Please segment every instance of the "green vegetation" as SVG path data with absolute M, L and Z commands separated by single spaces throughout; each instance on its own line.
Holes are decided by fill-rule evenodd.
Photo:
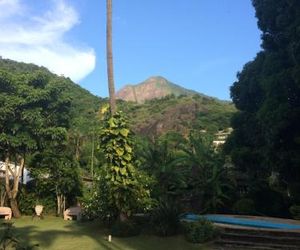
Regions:
M 61 112 L 65 110 L 60 110 L 57 115 L 61 114 L 60 116 L 67 120 L 68 134 L 68 143 L 71 153 L 75 155 L 76 160 L 80 163 L 81 167 L 86 168 L 91 164 L 91 154 L 92 140 L 97 126 L 98 126 L 96 114 L 102 102 L 105 102 L 105 100 L 95 96 L 90 93 L 71 81 L 70 79 L 54 75 L 45 68 L 30 64 L 20 63 L 6 59 L 0 59 L 0 70 L 6 74 L 11 75 L 24 75 L 24 77 L 32 78 L 36 77 L 36 81 L 43 81 L 37 77 L 44 76 L 44 82 L 46 81 L 53 82 L 59 86 L 62 93 L 61 95 L 66 97 L 68 102 L 67 104 L 63 104 L 64 99 L 60 99 L 61 105 L 68 109 L 68 116 Z M 1 90 L 0 94 L 7 90 L 6 80 L 1 82 Z M 30 83 L 23 82 L 23 87 L 28 88 Z M 49 107 L 45 106 L 44 108 L 51 108 L 51 106 Z M 50 113 L 51 109 L 47 112 Z
M 187 96 L 178 96 L 171 95 L 160 99 L 155 99 L 148 101 L 143 104 L 139 104 L 131 102 L 120 101 L 119 107 L 128 115 L 129 121 L 132 129 L 138 134 L 153 136 L 160 136 L 170 131 L 177 132 L 184 135 L 188 135 L 190 130 L 205 130 L 209 133 L 213 134 L 222 129 L 230 127 L 230 122 L 231 118 L 236 111 L 234 107 L 231 103 L 199 95 Z
M 120 215 L 120 220 L 123 221 L 127 219 L 137 209 L 146 207 L 149 202 L 150 196 L 150 191 L 147 186 L 147 182 L 148 177 L 145 175 L 134 166 L 135 160 L 132 136 L 122 112 L 118 111 L 112 115 L 104 110 L 104 120 L 99 134 L 100 142 L 99 144 L 106 160 L 106 179 L 108 184 L 109 200 L 116 208 Z
M 231 88 L 231 95 L 236 108 L 231 103 L 200 95 L 171 95 L 158 99 L 149 100 L 142 104 L 119 101 L 115 111 L 107 106 L 108 100 L 95 97 L 66 78 L 54 75 L 46 69 L 29 64 L 18 63 L 8 60 L 0 60 L 0 159 L 5 162 L 5 177 L 0 181 L 1 206 L 10 206 L 15 217 L 20 217 L 20 212 L 31 215 L 36 204 L 45 205 L 46 220 L 32 221 L 25 217 L 15 222 L 16 230 L 21 240 L 30 244 L 39 243 L 42 248 L 53 249 L 106 249 L 199 249 L 199 245 L 191 245 L 182 240 L 180 228 L 180 214 L 185 212 L 204 213 L 236 213 L 299 218 L 300 192 L 300 66 L 300 2 L 295 0 L 253 0 L 259 26 L 263 33 L 263 49 L 254 60 L 246 65 Z M 200 221 L 193 223 L 185 223 L 183 228 L 187 240 L 194 243 L 212 240 L 216 233 L 210 222 Z M 79 204 L 83 207 L 83 223 L 65 222 L 60 218 L 49 218 L 49 213 L 61 216 L 65 208 Z M 216 132 L 230 127 L 234 129 L 224 147 L 216 147 L 213 142 Z M 24 167 L 29 170 L 32 180 L 25 185 L 20 182 Z M 141 233 L 141 235 L 127 239 L 114 238 L 111 244 L 104 238 L 109 234 L 121 237 L 133 236 Z M 12 240 L 11 228 L 7 228 L 5 237 Z M 169 235 L 169 239 L 155 238 L 155 234 L 164 237 Z
M 7 222 L 2 224 L 3 229 L 0 241 L 0 249 L 6 250 L 5 249 L 31 250 L 39 246 L 40 245 L 36 244 L 30 246 L 26 245 L 29 243 L 25 243 L 20 240 L 16 235 L 15 228 L 11 222 Z
M 194 243 L 202 243 L 213 240 L 215 238 L 217 234 L 217 230 L 211 222 L 205 219 L 202 219 L 196 222 L 185 222 L 183 223 L 184 233 L 187 240 L 188 241 Z
M 30 73 L 0 71 L 0 85 L 1 89 L 0 96 L 0 148 L 2 156 L 5 160 L 6 168 L 6 178 L 5 186 L 10 205 L 16 217 L 20 216 L 17 199 L 20 178 L 25 164 L 25 157 L 45 148 L 50 143 L 57 147 L 66 139 L 69 122 L 70 100 L 67 94 L 68 88 L 66 81 L 62 81 L 55 77 L 50 77 L 49 73 L 37 70 Z M 13 170 L 9 163 L 14 162 L 19 165 L 19 169 L 15 168 Z M 11 186 L 9 181 L 8 170 L 13 177 L 13 182 Z
M 177 236 L 165 238 L 162 238 L 146 234 L 135 237 L 123 238 L 112 237 L 112 241 L 110 244 L 107 240 L 109 231 L 100 225 L 98 221 L 83 223 L 78 223 L 70 221 L 64 221 L 60 218 L 46 216 L 44 220 L 32 220 L 31 217 L 24 217 L 15 221 L 14 223 L 15 229 L 15 233 L 24 245 L 28 245 L 39 244 L 38 249 L 60 250 L 65 249 L 71 249 L 75 250 L 86 249 L 97 250 L 95 249 L 130 250 L 135 250 L 140 249 L 151 250 L 155 249 L 160 250 L 183 250 L 181 249 L 190 250 L 198 249 L 207 250 L 212 248 L 209 246 L 187 243 L 182 236 Z
M 156 235 L 165 237 L 166 236 L 170 236 L 175 235 L 177 234 L 179 230 L 180 222 L 179 218 L 180 214 L 178 205 L 173 202 L 165 200 L 160 200 L 157 206 L 153 210 L 151 214 L 151 220 L 154 231 Z
M 34 205 L 43 204 L 47 214 L 54 212 L 60 216 L 66 207 L 73 206 L 80 200 L 84 209 L 83 219 L 88 221 L 98 219 L 110 226 L 115 235 L 123 236 L 137 234 L 131 217 L 133 213 L 151 213 L 152 223 L 147 222 L 145 227 L 150 226 L 154 232 L 162 236 L 168 236 L 179 233 L 179 215 L 182 211 L 178 199 L 191 199 L 204 201 L 205 197 L 200 189 L 199 183 L 208 184 L 204 177 L 214 176 L 214 172 L 209 169 L 215 162 L 220 162 L 220 167 L 223 159 L 216 160 L 212 159 L 219 153 L 212 149 L 211 140 L 206 143 L 199 139 L 199 145 L 209 154 L 201 156 L 191 156 L 187 153 L 194 150 L 196 140 L 191 134 L 187 140 L 182 134 L 174 132 L 170 133 L 163 132 L 161 138 L 156 138 L 152 141 L 146 138 L 134 137 L 122 112 L 117 112 L 112 116 L 105 114 L 101 121 L 97 115 L 97 109 L 88 104 L 88 100 L 93 100 L 95 105 L 104 106 L 105 101 L 101 100 L 97 103 L 89 94 L 79 88 L 67 79 L 53 75 L 45 69 L 30 65 L 30 72 L 15 71 L 14 75 L 23 74 L 33 78 L 32 83 L 58 86 L 60 91 L 45 93 L 46 97 L 51 96 L 59 104 L 52 104 L 52 99 L 44 99 L 24 107 L 24 112 L 29 111 L 33 107 L 43 113 L 46 106 L 54 107 L 45 111 L 51 121 L 56 121 L 51 128 L 46 122 L 47 129 L 52 129 L 47 137 L 37 134 L 32 133 L 30 129 L 39 128 L 35 123 L 39 121 L 36 116 L 28 122 L 29 128 L 25 130 L 31 135 L 35 135 L 36 145 L 23 153 L 27 160 L 24 164 L 30 171 L 33 180 L 26 185 L 22 185 L 21 194 L 16 196 L 22 211 L 26 214 L 32 214 Z M 39 96 L 44 97 L 44 92 L 36 88 L 31 90 L 31 81 L 23 81 L 21 85 L 12 74 L 10 81 L 18 87 L 22 87 Z M 186 97 L 170 97 L 160 100 L 166 107 L 181 100 L 187 101 Z M 189 171 L 194 168 L 206 173 L 200 176 L 194 176 L 194 172 Z M 201 160 L 187 161 L 189 157 L 200 157 L 205 162 L 200 164 Z M 4 64 L 17 66 L 12 70 L 18 70 L 18 64 L 3 60 Z M 211 206 L 205 205 L 201 204 L 201 211 L 211 210 Z M 156 108 L 156 102 L 148 102 L 148 107 Z M 186 208 L 196 209 L 195 205 L 185 204 Z M 90 178 L 91 183 L 83 183 L 86 177 Z M 125 110 L 132 104 L 122 105 Z M 5 90 L 5 77 L 1 86 Z M 20 124 L 26 125 L 26 121 L 20 120 Z M 164 205 L 158 201 L 164 197 Z M 78 97 L 82 94 L 84 98 L 80 101 Z M 60 93 L 61 99 L 53 94 Z M 26 65 L 22 64 L 21 70 L 25 69 Z M 80 117 L 80 111 L 86 114 Z M 64 122 L 60 127 L 58 122 Z M 3 74 L 10 75 L 3 70 Z M 7 204 L 4 197 L 3 204 Z M 122 222 L 116 221 L 118 217 Z M 191 100 L 198 99 L 194 96 Z M 218 209 L 215 203 L 214 209 Z
M 257 212 L 264 214 L 280 216 L 287 215 L 290 204 L 296 202 L 290 194 L 292 189 L 300 182 L 300 173 L 299 169 L 300 157 L 300 101 L 300 85 L 299 81 L 300 71 L 300 35 L 299 31 L 300 21 L 300 2 L 294 0 L 290 1 L 282 0 L 275 1 L 269 0 L 253 0 L 259 27 L 262 32 L 262 51 L 258 53 L 254 60 L 246 64 L 243 69 L 238 75 L 238 81 L 234 83 L 231 89 L 232 99 L 238 110 L 232 121 L 233 132 L 226 146 L 226 152 L 230 154 L 236 169 L 241 177 L 239 185 L 244 191 L 244 195 L 254 200 Z

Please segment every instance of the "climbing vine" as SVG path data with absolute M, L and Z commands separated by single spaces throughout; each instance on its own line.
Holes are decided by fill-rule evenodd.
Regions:
M 135 165 L 136 163 L 134 155 L 134 145 L 132 137 L 132 133 L 127 125 L 127 121 L 123 113 L 119 111 L 112 116 L 105 109 L 103 112 L 103 121 L 100 133 L 100 141 L 99 148 L 103 151 L 106 161 L 106 178 L 109 184 L 110 199 L 119 211 L 121 220 L 128 218 L 136 209 L 144 207 L 150 202 L 150 194 L 149 187 L 150 177 L 138 169 Z

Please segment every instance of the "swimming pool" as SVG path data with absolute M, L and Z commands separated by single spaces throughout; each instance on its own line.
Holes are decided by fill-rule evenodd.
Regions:
M 202 218 L 206 218 L 206 219 L 215 223 L 218 223 L 236 225 L 250 227 L 261 228 L 278 229 L 299 230 L 300 230 L 300 225 L 288 223 L 278 222 L 274 217 L 274 220 L 270 220 L 258 219 L 257 217 L 251 218 L 240 217 L 232 216 L 219 215 L 215 214 L 202 215 L 198 215 L 190 213 L 183 215 L 183 220 L 190 221 L 196 221 Z

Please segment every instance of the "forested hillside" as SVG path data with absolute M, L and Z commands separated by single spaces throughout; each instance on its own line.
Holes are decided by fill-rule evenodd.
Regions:
M 122 108 L 130 118 L 130 122 L 133 129 L 137 134 L 152 136 L 158 136 L 170 131 L 177 132 L 184 135 L 188 134 L 190 130 L 204 130 L 212 134 L 213 134 L 219 130 L 230 127 L 230 120 L 235 111 L 234 107 L 231 103 L 199 95 L 179 96 L 170 95 L 160 99 L 155 99 L 148 101 L 143 104 L 138 104 L 131 102 L 125 104 L 125 102 L 121 102 L 120 108 Z
M 95 122 L 95 115 L 101 103 L 102 99 L 93 95 L 89 92 L 78 85 L 74 83 L 68 78 L 62 76 L 58 76 L 52 73 L 44 67 L 40 67 L 33 64 L 22 63 L 7 59 L 0 59 L 0 70 L 11 73 L 22 73 L 26 75 L 32 74 L 36 72 L 43 72 L 51 78 L 55 78 L 63 80 L 67 82 L 68 86 L 68 94 L 71 102 L 72 112 L 71 111 L 72 117 L 71 128 L 73 129 L 85 131 Z
M 149 100 L 142 104 L 132 102 L 118 101 L 119 108 L 127 113 L 131 127 L 138 135 L 159 136 L 167 132 L 172 131 L 187 135 L 190 129 L 206 130 L 214 134 L 219 129 L 223 129 L 230 126 L 230 120 L 235 110 L 234 106 L 229 102 L 217 100 L 217 99 L 196 94 L 190 90 L 189 95 L 182 95 L 178 96 L 172 95 L 168 95 L 162 98 Z M 92 134 L 96 127 L 97 120 L 96 115 L 101 105 L 107 102 L 107 100 L 96 96 L 74 83 L 69 79 L 67 79 L 62 76 L 56 76 L 44 67 L 39 67 L 32 64 L 18 63 L 14 61 L 5 59 L 0 59 L 0 69 L 9 72 L 22 72 L 26 74 L 30 74 L 37 71 L 45 72 L 48 76 L 66 80 L 69 87 L 69 95 L 71 102 L 71 117 L 70 131 L 69 135 L 72 140 L 70 140 L 75 149 L 75 153 L 79 159 L 80 151 L 89 149 L 83 149 L 82 145 L 91 141 Z M 156 88 L 161 88 L 158 84 Z
M 81 162 L 81 165 L 85 166 L 89 164 L 90 160 L 91 142 L 92 142 L 93 132 L 95 129 L 97 121 L 96 114 L 103 99 L 100 98 L 93 95 L 89 92 L 73 82 L 68 78 L 62 76 L 58 76 L 50 72 L 48 69 L 31 64 L 21 63 L 6 59 L 0 59 L 0 71 L 6 73 L 17 75 L 24 75 L 24 80 L 33 75 L 39 74 L 50 79 L 51 80 L 63 83 L 67 90 L 64 90 L 64 94 L 69 101 L 70 109 L 69 115 L 70 119 L 68 125 L 68 138 L 69 150 L 75 155 L 77 160 Z M 1 85 L 1 89 L 6 86 Z

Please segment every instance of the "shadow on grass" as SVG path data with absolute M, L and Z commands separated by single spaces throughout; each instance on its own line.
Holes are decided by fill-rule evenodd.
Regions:
M 88 249 L 98 249 L 119 250 L 123 250 L 116 245 L 108 242 L 106 239 L 107 232 L 100 224 L 95 222 L 91 223 L 70 222 L 60 221 L 56 218 L 53 219 L 57 220 L 52 223 L 48 223 L 50 219 L 47 221 L 29 221 L 31 220 L 22 221 L 22 219 L 14 221 L 14 235 L 22 242 L 24 246 L 36 244 L 39 244 L 39 248 L 34 249 L 46 249 L 50 248 L 61 249 L 77 249 L 81 248 Z M 3 228 L 0 232 L 1 236 L 3 235 Z M 57 228 L 55 228 L 55 222 L 57 222 Z M 87 240 L 88 237 L 91 240 Z
M 163 238 L 154 236 L 146 232 L 140 236 L 128 238 L 119 238 L 113 237 L 112 242 L 108 242 L 107 238 L 109 231 L 102 226 L 99 221 L 87 222 L 65 221 L 63 219 L 54 217 L 43 220 L 32 220 L 26 217 L 15 221 L 15 235 L 26 245 L 39 244 L 39 248 L 34 248 L 38 250 L 43 249 L 68 250 L 86 249 L 91 250 L 95 249 L 118 250 L 189 250 L 212 249 L 212 248 L 196 244 L 187 243 L 182 236 L 178 236 Z M 4 231 L 0 231 L 1 236 Z

